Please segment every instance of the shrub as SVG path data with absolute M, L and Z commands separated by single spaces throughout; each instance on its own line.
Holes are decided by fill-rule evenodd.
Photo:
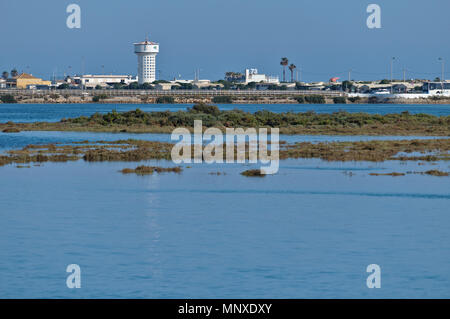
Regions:
M 70 88 L 69 84 L 65 83 L 61 84 L 56 88 L 60 90 L 64 89 L 68 89 Z
M 190 111 L 192 112 L 209 114 L 214 115 L 216 116 L 220 114 L 220 111 L 218 107 L 201 103 L 199 104 L 194 105 Z
M 0 100 L 4 103 L 17 103 L 17 102 L 13 95 L 9 94 L 5 94 L 0 97 Z
M 346 104 L 346 98 L 344 97 L 334 97 L 333 100 L 334 103 L 337 104 Z
M 98 101 L 103 100 L 109 97 L 105 94 L 98 94 L 100 95 L 95 95 L 92 99 L 93 102 L 100 102 Z
M 368 101 L 369 104 L 374 104 L 378 103 L 378 98 L 375 96 L 373 96 L 369 98 Z
M 171 96 L 161 96 L 156 99 L 156 103 L 161 104 L 173 104 L 175 101 L 173 97 Z
M 353 103 L 354 103 L 360 100 L 361 98 L 358 96 L 354 97 L 349 97 L 348 100 Z
M 303 96 L 296 96 L 294 99 L 300 104 L 304 104 L 305 102 L 305 97 Z
M 306 95 L 305 97 L 305 101 L 312 104 L 323 104 L 325 103 L 325 99 L 324 96 L 320 95 Z
M 233 101 L 232 97 L 228 96 L 214 96 L 212 100 L 213 103 L 219 103 L 232 104 L 233 102 Z

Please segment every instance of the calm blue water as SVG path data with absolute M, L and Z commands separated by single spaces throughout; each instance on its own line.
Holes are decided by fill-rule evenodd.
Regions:
M 416 162 L 401 163 L 329 162 L 313 160 L 281 160 L 279 174 L 263 178 L 241 177 L 240 172 L 257 166 L 245 164 L 193 164 L 178 175 L 169 173 L 142 177 L 118 173 L 120 169 L 146 165 L 173 166 L 169 161 L 151 161 L 136 163 L 86 163 L 82 161 L 65 163 L 46 163 L 28 168 L 19 168 L 15 165 L 0 166 L 0 298 L 212 298 L 216 297 L 229 298 L 450 298 L 450 178 L 411 174 L 402 177 L 370 176 L 369 173 L 424 171 L 430 169 L 450 170 L 449 162 L 421 165 Z M 0 149 L 10 149 L 33 143 L 66 142 L 84 140 L 110 140 L 128 138 L 169 140 L 166 134 L 125 134 L 54 132 L 23 132 L 16 134 L 0 134 Z M 381 265 L 382 289 L 366 288 L 366 266 L 373 263 Z M 70 264 L 79 264 L 82 272 L 82 289 L 66 288 L 66 267 Z M 293 136 L 293 141 L 349 140 L 368 139 L 373 137 L 353 137 Z M 212 172 L 227 173 L 216 177 Z
M 221 166 L 200 165 L 188 168 L 180 175 L 166 174 L 142 177 L 117 173 L 121 168 L 137 166 L 133 163 L 47 163 L 40 167 L 18 169 L 13 166 L 0 167 L 0 216 L 2 228 L 0 259 L 0 297 L 94 297 L 150 297 L 178 298 L 233 297 L 287 298 L 334 297 L 421 297 L 448 298 L 450 294 L 450 247 L 449 182 L 447 178 L 413 175 L 395 178 L 368 176 L 370 172 L 422 170 L 430 168 L 411 163 L 401 166 L 394 163 L 326 163 L 314 160 L 283 161 L 278 175 L 257 179 L 243 177 L 238 173 L 250 167 L 241 164 Z M 65 266 L 74 262 L 82 268 L 82 289 L 72 290 L 65 287 Z M 374 262 L 382 267 L 382 288 L 377 290 L 365 288 L 366 266 Z M 449 170 L 447 163 L 431 167 Z M 215 171 L 227 172 L 222 176 L 208 175 Z M 167 165 L 167 162 L 149 162 L 145 164 Z M 350 176 L 343 174 L 350 171 L 356 175 Z
M 61 120 L 63 118 L 70 118 L 82 116 L 89 116 L 97 112 L 102 113 L 110 112 L 115 109 L 119 112 L 133 110 L 139 108 L 144 111 L 164 111 L 168 110 L 173 111 L 185 110 L 194 104 L 175 104 L 171 105 L 163 104 L 0 104 L 0 124 L 8 121 L 19 122 L 26 122 L 41 121 L 52 122 Z M 231 110 L 236 108 L 251 112 L 255 112 L 262 109 L 274 112 L 304 112 L 313 110 L 318 113 L 329 113 L 341 110 L 345 110 L 349 112 L 365 112 L 375 114 L 398 113 L 407 110 L 412 114 L 423 113 L 439 116 L 446 116 L 450 115 L 450 105 L 407 105 L 383 104 L 379 105 L 375 104 L 345 105 L 326 105 L 282 104 L 267 104 L 263 105 L 245 104 L 218 104 L 219 108 L 223 110 Z

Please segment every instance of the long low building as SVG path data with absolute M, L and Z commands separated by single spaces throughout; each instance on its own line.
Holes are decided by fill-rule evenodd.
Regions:
M 443 82 L 426 82 L 421 85 L 415 84 L 415 86 L 421 88 L 421 90 L 408 91 L 408 87 L 404 83 L 400 84 L 397 83 L 392 86 L 390 85 L 380 90 L 373 90 L 369 92 L 365 93 L 351 93 L 347 95 L 350 97 L 379 97 L 393 99 L 397 98 L 408 99 L 428 98 L 433 97 L 450 97 L 450 82 L 445 81 Z M 401 86 L 403 86 L 403 89 L 395 89 Z
M 139 80 L 131 75 L 83 75 L 81 76 L 76 76 L 72 78 L 75 84 L 82 85 L 85 87 L 90 87 L 94 88 L 98 85 L 103 87 L 113 84 L 125 84 L 127 85 L 133 82 L 137 82 Z
M 424 83 L 423 88 L 423 92 L 433 95 L 439 95 L 450 96 L 450 82 L 446 81 L 442 82 L 430 82 Z

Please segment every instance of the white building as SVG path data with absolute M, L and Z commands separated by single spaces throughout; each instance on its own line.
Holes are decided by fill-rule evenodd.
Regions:
M 2 78 L 0 78 L 0 88 L 6 88 L 6 80 L 5 80 Z
M 78 76 L 73 77 L 73 81 L 77 84 L 81 84 L 85 87 L 90 87 L 94 88 L 98 85 L 105 87 L 109 85 L 116 84 L 116 83 L 129 85 L 129 83 L 138 81 L 131 75 L 84 75 Z M 73 82 L 71 78 L 68 82 L 69 83 Z
M 431 95 L 438 96 L 440 95 L 445 96 L 450 96 L 450 82 L 446 81 L 442 82 L 430 82 L 424 83 L 423 88 L 423 92 Z
M 394 89 L 391 95 L 391 89 L 390 85 L 386 88 L 374 93 L 351 93 L 347 95 L 350 97 L 356 97 L 356 96 L 369 98 L 375 96 L 381 96 L 385 98 L 397 98 L 408 99 L 429 98 L 435 96 L 450 97 L 450 82 L 446 81 L 442 82 L 427 82 L 423 83 L 422 89 L 422 93 L 396 93 Z M 404 86 L 408 88 L 404 83 L 402 84 L 395 83 L 393 87 L 400 85 Z M 419 86 L 419 83 L 415 83 L 414 87 Z
M 264 74 L 258 74 L 258 70 L 256 69 L 246 69 L 245 72 L 245 83 L 255 82 L 260 83 L 260 82 L 274 84 L 279 84 L 279 78 L 274 76 L 268 76 Z
M 156 56 L 159 51 L 159 44 L 157 43 L 151 42 L 146 39 L 144 42 L 134 43 L 135 53 L 138 57 L 138 79 L 139 84 L 150 83 L 156 80 Z
M 173 80 L 166 83 L 162 82 L 155 85 L 156 90 L 172 90 L 174 86 L 175 87 L 180 87 L 184 84 L 191 84 L 193 89 L 203 89 L 214 88 L 223 87 L 223 85 L 219 83 L 211 83 L 211 81 L 206 79 L 194 80 L 184 80 L 180 79 L 178 80 Z

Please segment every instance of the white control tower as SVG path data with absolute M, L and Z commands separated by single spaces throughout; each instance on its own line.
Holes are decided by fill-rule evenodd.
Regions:
M 141 84 L 146 83 L 150 83 L 156 80 L 156 56 L 159 51 L 159 43 L 150 42 L 147 38 L 144 42 L 134 43 L 135 51 L 138 57 L 138 83 Z

